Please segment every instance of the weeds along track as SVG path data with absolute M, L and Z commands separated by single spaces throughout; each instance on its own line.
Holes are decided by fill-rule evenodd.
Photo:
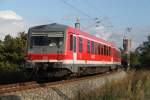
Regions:
M 54 87 L 59 85 L 60 86 L 65 84 L 68 83 L 79 81 L 83 80 L 87 79 L 85 80 L 90 80 L 95 78 L 97 77 L 101 77 L 106 75 L 110 75 L 121 71 L 115 71 L 117 70 L 105 73 L 95 75 L 82 77 L 78 78 L 70 79 L 68 80 L 64 80 L 52 82 L 39 83 L 35 81 L 27 82 L 13 84 L 5 85 L 1 85 L 0 88 L 0 94 L 8 93 L 13 92 L 25 90 L 30 89 L 40 88 L 49 87 Z

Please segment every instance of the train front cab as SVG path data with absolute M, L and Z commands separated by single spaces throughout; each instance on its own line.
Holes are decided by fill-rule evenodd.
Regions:
M 53 76 L 54 74 L 61 75 L 64 70 L 66 68 L 63 68 L 63 62 L 65 58 L 66 37 L 66 26 L 55 25 L 49 25 L 51 26 L 36 27 L 29 29 L 28 36 L 28 44 L 27 55 L 26 70 L 30 73 L 36 74 L 38 76 Z M 55 26 L 55 30 L 53 27 Z

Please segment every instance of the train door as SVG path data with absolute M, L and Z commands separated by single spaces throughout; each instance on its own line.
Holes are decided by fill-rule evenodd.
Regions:
M 79 72 L 78 71 L 78 67 L 76 66 L 77 62 L 77 36 L 73 33 L 71 33 L 70 36 L 70 49 L 72 52 L 72 62 L 71 71 L 75 73 Z

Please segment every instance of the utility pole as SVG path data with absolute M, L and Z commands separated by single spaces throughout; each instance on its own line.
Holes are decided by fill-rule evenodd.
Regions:
M 124 50 L 123 54 L 125 54 L 127 58 L 126 57 L 126 61 L 127 65 L 126 63 L 127 69 L 128 70 L 129 70 L 131 65 L 131 51 L 132 39 L 130 38 L 128 38 L 124 36 L 123 41 L 123 46 Z M 131 32 L 131 29 L 133 29 L 128 27 L 126 30 L 127 32 Z
M 75 28 L 80 30 L 80 23 L 79 18 L 76 19 Z

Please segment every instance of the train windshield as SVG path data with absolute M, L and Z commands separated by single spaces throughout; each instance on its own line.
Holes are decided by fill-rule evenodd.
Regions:
M 42 33 L 44 34 L 38 33 L 32 33 L 31 42 L 31 47 L 36 46 L 44 46 L 55 47 L 59 47 L 63 45 L 63 33 L 61 32 L 51 32 L 47 33 Z

